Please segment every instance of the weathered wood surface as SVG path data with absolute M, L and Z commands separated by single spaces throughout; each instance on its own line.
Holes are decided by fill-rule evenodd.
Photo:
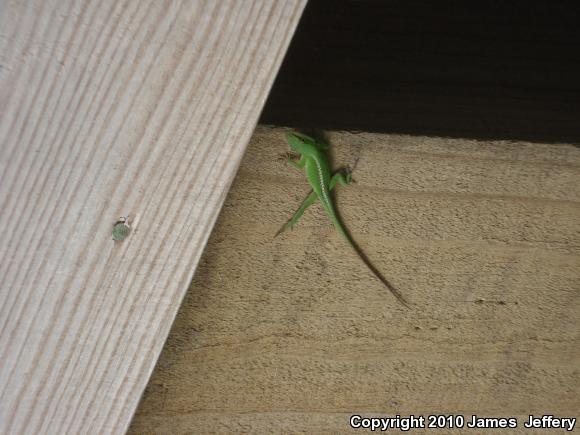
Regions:
M 0 434 L 123 433 L 128 426 L 209 235 L 302 10 L 304 0 L 254 1 L 37 1 L 0 3 L 0 344 Z M 134 230 L 128 239 L 115 245 L 111 239 L 112 224 L 122 215 L 129 215 Z
M 574 146 L 344 133 L 330 133 L 337 163 L 353 163 L 358 157 L 354 186 L 337 188 L 337 200 L 345 222 L 369 256 L 415 306 L 408 312 L 363 268 L 317 206 L 307 212 L 295 230 L 274 240 L 273 235 L 308 191 L 302 174 L 287 167 L 276 157 L 287 150 L 281 129 L 257 128 L 201 262 L 129 431 L 136 434 L 224 433 L 345 433 L 351 413 L 374 415 L 453 413 L 519 417 L 521 425 L 530 413 L 578 417 L 580 397 L 580 149 Z M 547 433 L 520 428 L 500 433 Z

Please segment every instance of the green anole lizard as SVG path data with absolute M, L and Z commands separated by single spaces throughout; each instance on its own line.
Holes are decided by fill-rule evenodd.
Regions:
M 338 217 L 334 203 L 329 192 L 334 188 L 337 182 L 344 186 L 348 185 L 352 179 L 349 171 L 345 175 L 340 171 L 332 175 L 329 162 L 324 152 L 329 148 L 328 144 L 321 142 L 301 133 L 287 133 L 286 138 L 292 151 L 300 155 L 298 162 L 288 156 L 288 163 L 298 169 L 305 169 L 306 175 L 312 191 L 304 201 L 296 212 L 278 232 L 276 236 L 284 231 L 293 227 L 304 213 L 306 209 L 319 199 L 324 210 L 337 230 L 347 241 L 355 251 L 358 256 L 375 276 L 380 280 L 403 305 L 409 308 L 409 304 L 400 293 L 373 265 L 355 242 Z

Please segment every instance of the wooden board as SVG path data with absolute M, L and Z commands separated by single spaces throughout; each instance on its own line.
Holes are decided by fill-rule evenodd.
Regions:
M 192 276 L 302 10 L 304 0 L 180 2 L 179 1 L 38 1 L 0 3 L 0 259 L 0 433 L 122 433 L 126 430 Z M 118 244 L 111 240 L 112 224 L 122 215 L 129 215 L 133 230 L 129 238 Z
M 520 427 L 507 433 L 547 433 L 522 428 L 530 413 L 578 417 L 580 382 L 580 149 L 567 144 L 549 145 L 518 142 L 496 142 L 359 133 L 330 133 L 335 162 L 351 164 L 358 159 L 352 187 L 337 189 L 336 197 L 345 222 L 368 255 L 414 305 L 407 311 L 373 278 L 349 250 L 317 205 L 308 211 L 293 232 L 272 239 L 308 191 L 303 175 L 277 159 L 287 149 L 281 129 L 257 128 L 195 276 L 129 431 L 134 434 L 233 433 L 348 433 L 349 416 L 358 413 L 369 416 L 452 414 L 519 417 Z

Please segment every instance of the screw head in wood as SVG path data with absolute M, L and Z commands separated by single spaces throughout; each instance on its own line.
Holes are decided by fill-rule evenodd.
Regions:
M 112 237 L 114 241 L 122 241 L 127 238 L 131 230 L 130 226 L 128 222 L 128 218 L 122 215 L 117 222 L 113 226 Z

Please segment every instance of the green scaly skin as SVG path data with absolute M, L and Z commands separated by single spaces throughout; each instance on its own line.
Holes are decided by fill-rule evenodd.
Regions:
M 312 188 L 311 192 L 288 222 L 279 230 L 276 236 L 286 230 L 291 228 L 296 224 L 307 208 L 319 199 L 325 212 L 337 230 L 348 242 L 372 273 L 387 287 L 400 303 L 409 308 L 409 304 L 398 291 L 373 265 L 352 238 L 338 217 L 330 192 L 338 182 L 345 187 L 351 180 L 350 173 L 345 174 L 338 172 L 332 175 L 329 162 L 325 154 L 330 145 L 315 140 L 308 136 L 298 133 L 287 133 L 286 138 L 293 152 L 300 154 L 300 158 L 297 162 L 288 157 L 288 163 L 300 170 L 305 169 L 308 181 Z

